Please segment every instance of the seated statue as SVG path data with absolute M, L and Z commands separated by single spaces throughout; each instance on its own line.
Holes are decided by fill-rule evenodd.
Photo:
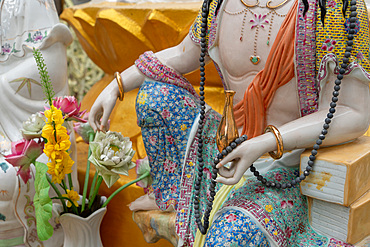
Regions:
M 366 6 L 363 1 L 270 0 L 253 1 L 239 0 L 213 0 L 204 2 L 205 6 L 195 21 L 187 37 L 177 46 L 155 53 L 147 52 L 140 56 L 134 65 L 124 71 L 103 90 L 92 107 L 89 120 L 94 129 L 104 130 L 117 98 L 122 99 L 124 92 L 139 88 L 136 104 L 138 123 L 141 127 L 144 143 L 149 159 L 153 181 L 151 192 L 132 203 L 130 207 L 133 211 L 157 209 L 176 212 L 176 231 L 180 246 L 348 246 L 344 242 L 321 235 L 313 230 L 309 224 L 307 198 L 300 193 L 299 183 L 309 175 L 320 147 L 340 144 L 354 139 L 365 133 L 369 124 L 369 32 Z M 240 134 L 247 135 L 249 140 L 238 139 L 237 144 L 219 157 L 215 140 L 216 132 L 221 116 L 204 103 L 204 63 L 214 61 L 226 90 L 236 91 L 234 110 Z M 206 237 L 202 238 L 198 230 L 199 218 L 212 203 L 215 212 Z M 199 97 L 183 75 L 201 66 L 201 93 Z M 300 174 L 298 169 L 300 154 L 309 147 L 313 151 L 306 169 Z M 219 177 L 213 177 L 214 161 L 217 165 Z M 214 178 L 220 184 L 212 186 Z M 282 158 L 276 156 L 286 150 Z M 274 158 L 263 155 L 270 152 Z M 218 191 L 215 201 L 212 196 Z M 270 131 L 264 134 L 265 127 Z
M 33 48 L 38 48 L 43 55 L 56 96 L 68 95 L 66 46 L 72 42 L 72 37 L 68 28 L 64 25 L 60 24 L 53 0 L 2 0 L 0 8 L 1 17 L 0 28 L 1 45 L 0 62 L 0 106 L 0 137 L 1 141 L 0 170 L 0 246 L 61 246 L 63 242 L 63 234 L 61 226 L 56 222 L 52 222 L 55 230 L 55 236 L 42 244 L 38 238 L 36 228 L 35 210 L 33 205 L 34 189 L 33 183 L 35 171 L 31 172 L 32 178 L 25 184 L 21 177 L 17 175 L 18 167 L 14 167 L 5 161 L 3 156 L 10 153 L 10 143 L 18 141 L 23 138 L 21 133 L 22 125 L 31 115 L 44 110 L 45 98 L 40 82 L 40 78 L 37 66 L 32 54 Z M 72 144 L 71 149 L 72 157 L 76 161 L 76 147 Z M 78 191 L 77 172 L 75 168 L 73 179 Z M 47 161 L 44 156 L 41 161 Z

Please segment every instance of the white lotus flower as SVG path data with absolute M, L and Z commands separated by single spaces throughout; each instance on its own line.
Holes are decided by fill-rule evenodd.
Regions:
M 29 140 L 30 139 L 41 137 L 42 131 L 43 126 L 44 128 L 45 122 L 45 118 L 43 114 L 39 112 L 34 114 L 33 114 L 25 121 L 24 121 L 22 125 L 23 129 L 21 129 L 22 134 L 24 137 L 24 138 Z
M 135 167 L 135 163 L 131 161 L 135 153 L 135 152 L 132 148 L 132 143 L 128 137 L 123 137 L 121 133 L 108 131 L 107 133 L 99 132 L 96 135 L 94 141 L 90 143 L 91 155 L 88 160 L 93 163 L 99 175 L 102 176 L 109 189 L 120 177 L 119 174 L 128 176 L 128 170 Z

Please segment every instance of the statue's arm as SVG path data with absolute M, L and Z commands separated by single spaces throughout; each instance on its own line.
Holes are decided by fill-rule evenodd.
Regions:
M 188 35 L 179 45 L 160 51 L 155 54 L 158 59 L 164 64 L 181 74 L 185 74 L 195 70 L 199 67 L 199 61 L 200 47 L 192 41 Z M 115 78 L 101 93 L 96 100 L 93 105 L 90 112 L 89 121 L 94 130 L 100 129 L 104 130 L 110 115 L 115 105 L 117 97 L 119 96 L 119 89 Z M 124 91 L 127 92 L 140 87 L 144 81 L 145 77 L 134 64 L 133 65 L 121 73 L 123 83 Z
M 365 133 L 369 125 L 369 106 L 370 100 L 368 83 L 363 80 L 359 80 L 361 71 L 358 69 L 350 73 L 350 76 L 345 76 L 342 81 L 339 98 L 334 115 L 329 128 L 322 145 L 319 147 L 342 143 L 356 138 Z M 281 126 L 277 126 L 282 136 L 284 145 L 284 150 L 290 150 L 302 148 L 312 148 L 321 133 L 330 105 L 333 95 L 334 81 L 328 81 L 322 88 L 321 96 L 319 104 L 320 106 L 318 111 L 314 113 L 285 124 Z M 237 183 L 252 163 L 262 155 L 266 153 L 277 149 L 275 137 L 272 133 L 266 133 L 244 142 L 221 161 L 218 165 L 221 177 L 216 180 L 225 184 L 233 184 Z M 233 161 L 230 170 L 222 167 L 225 163 Z

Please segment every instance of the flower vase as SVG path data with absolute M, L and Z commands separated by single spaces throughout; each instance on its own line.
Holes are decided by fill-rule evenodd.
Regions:
M 100 236 L 100 226 L 103 218 L 108 208 L 104 207 L 99 209 L 86 218 L 74 214 L 68 213 L 61 215 L 59 219 L 64 231 L 64 247 L 75 247 L 80 246 L 99 247 L 103 247 L 102 242 Z

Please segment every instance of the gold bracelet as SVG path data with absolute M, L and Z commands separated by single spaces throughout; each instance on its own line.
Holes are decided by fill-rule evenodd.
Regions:
M 118 97 L 120 101 L 123 101 L 124 97 L 124 93 L 123 84 L 121 76 L 119 72 L 115 72 L 115 78 L 117 82 L 119 89 L 119 93 L 120 91 L 119 97 Z
M 276 127 L 272 125 L 268 125 L 265 129 L 265 133 L 268 132 L 272 132 L 276 139 L 277 151 L 275 152 L 273 151 L 269 152 L 269 154 L 272 158 L 276 160 L 276 159 L 280 159 L 282 157 L 284 149 L 283 144 L 283 140 L 281 135 L 279 131 Z

